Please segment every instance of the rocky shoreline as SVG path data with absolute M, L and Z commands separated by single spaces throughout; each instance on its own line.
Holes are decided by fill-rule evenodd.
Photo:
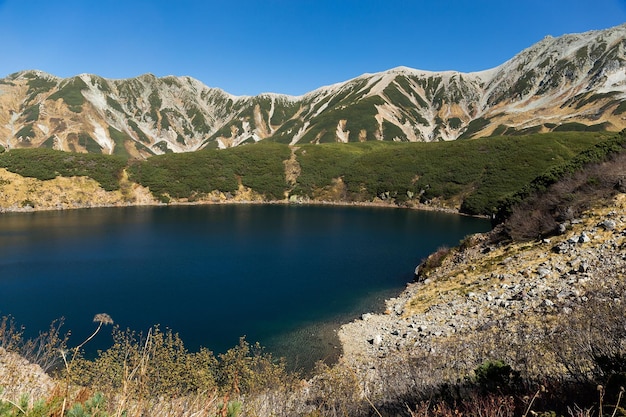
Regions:
M 623 280 L 626 270 L 626 195 L 621 194 L 608 206 L 594 208 L 579 218 L 563 225 L 561 235 L 545 240 L 520 244 L 492 245 L 487 234 L 474 236 L 474 241 L 470 248 L 453 250 L 441 266 L 422 282 L 410 283 L 401 295 L 388 301 L 385 314 L 364 314 L 361 319 L 342 326 L 338 333 L 344 352 L 341 361 L 361 371 L 363 380 L 373 380 L 380 376 L 376 369 L 384 367 L 384 362 L 399 354 L 421 355 L 435 352 L 452 339 L 479 339 L 497 327 L 501 331 L 513 334 L 537 321 L 551 320 L 557 316 L 570 313 L 572 309 L 588 300 L 586 293 L 592 285 L 611 286 L 613 281 Z

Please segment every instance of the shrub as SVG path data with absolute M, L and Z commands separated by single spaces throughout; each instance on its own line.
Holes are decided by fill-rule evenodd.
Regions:
M 14 149 L 0 155 L 0 167 L 5 168 L 10 171 L 26 177 L 32 177 L 42 180 L 47 180 L 62 176 L 68 177 L 75 176 L 86 176 L 94 179 L 107 191 L 117 190 L 120 186 L 119 181 L 127 160 L 121 157 L 108 155 L 65 152 L 42 148 L 33 148 L 31 149 Z
M 443 262 L 451 252 L 451 249 L 447 247 L 441 247 L 436 251 L 429 255 L 418 267 L 416 271 L 416 277 L 418 280 L 422 280 L 426 279 L 431 272 L 435 269 L 441 266 Z
M 48 330 L 39 332 L 38 336 L 34 338 L 24 338 L 25 327 L 17 325 L 13 317 L 9 316 L 4 316 L 0 318 L 0 347 L 10 352 L 17 353 L 32 363 L 39 365 L 46 372 L 57 369 L 61 362 L 61 358 L 58 351 L 66 348 L 69 337 L 69 333 L 62 334 L 61 330 L 63 323 L 62 319 L 56 320 L 51 323 Z
M 496 221 L 505 223 L 507 233 L 515 240 L 531 240 L 554 233 L 559 222 L 573 218 L 588 207 L 590 201 L 602 200 L 611 196 L 618 190 L 626 168 L 626 134 L 623 132 L 608 140 L 599 143 L 584 151 L 564 164 L 554 167 L 546 173 L 538 177 L 520 191 L 502 201 L 497 211 Z
M 475 381 L 485 392 L 501 392 L 505 393 L 509 392 L 513 392 L 517 390 L 521 387 L 521 382 L 520 373 L 512 369 L 512 367 L 499 360 L 487 361 L 477 368 L 475 370 Z

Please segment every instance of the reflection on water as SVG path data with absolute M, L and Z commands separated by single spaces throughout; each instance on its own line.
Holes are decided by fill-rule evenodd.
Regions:
M 193 350 L 203 345 L 219 353 L 236 344 L 241 335 L 251 342 L 258 341 L 269 350 L 306 366 L 315 360 L 335 356 L 337 352 L 335 331 L 339 324 L 382 305 L 382 298 L 394 295 L 412 278 L 414 268 L 421 259 L 442 245 L 454 245 L 467 234 L 488 229 L 487 221 L 446 214 L 374 208 L 287 206 L 218 206 L 94 209 L 59 212 L 9 213 L 0 215 L 0 314 L 11 314 L 32 333 L 46 329 L 52 320 L 63 316 L 76 341 L 93 331 L 91 319 L 96 313 L 107 312 L 121 327 L 144 331 L 156 323 L 179 332 L 187 347 Z M 105 331 L 91 345 L 91 349 L 106 348 L 111 341 Z

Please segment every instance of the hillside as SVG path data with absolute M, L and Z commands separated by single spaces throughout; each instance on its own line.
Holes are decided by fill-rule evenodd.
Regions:
M 295 145 L 337 142 L 391 141 L 410 142 L 430 142 L 500 135 L 514 135 L 555 131 L 618 131 L 626 127 L 626 66 L 625 62 L 626 24 L 610 29 L 543 39 L 496 68 L 476 73 L 431 72 L 402 67 L 375 74 L 364 74 L 354 79 L 323 87 L 298 97 L 275 94 L 263 94 L 255 97 L 235 96 L 191 78 L 170 76 L 161 78 L 148 74 L 133 79 L 112 80 L 89 74 L 63 79 L 38 71 L 19 72 L 0 80 L 0 144 L 6 148 L 43 147 L 67 151 L 115 154 L 143 160 L 151 155 L 196 151 L 208 148 L 225 148 L 266 140 Z
M 415 208 L 447 210 L 475 215 L 495 215 L 503 202 L 538 176 L 551 169 L 571 160 L 584 151 L 620 142 L 623 137 L 615 134 L 582 132 L 555 132 L 521 137 L 496 137 L 463 141 L 420 143 L 369 142 L 365 143 L 305 145 L 296 147 L 270 142 L 222 150 L 208 149 L 193 152 L 153 156 L 144 161 L 129 160 L 121 156 L 63 152 L 43 148 L 15 149 L 0 154 L 0 184 L 0 210 L 46 209 L 171 203 L 270 202 L 293 203 L 378 204 Z

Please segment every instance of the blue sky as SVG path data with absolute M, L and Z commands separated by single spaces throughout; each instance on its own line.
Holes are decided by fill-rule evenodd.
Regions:
M 91 72 L 108 78 L 130 78 L 145 73 L 158 75 L 189 75 L 212 87 L 219 87 L 234 95 L 252 95 L 269 92 L 299 95 L 325 85 L 347 80 L 365 73 L 379 72 L 398 66 L 435 71 L 443 70 L 478 71 L 499 65 L 546 36 L 608 28 L 626 22 L 626 0 L 529 0 L 521 1 L 495 0 L 268 0 L 260 1 L 242 0 L 137 0 L 0 0 L 0 77 L 25 69 L 39 69 L 61 77 Z

